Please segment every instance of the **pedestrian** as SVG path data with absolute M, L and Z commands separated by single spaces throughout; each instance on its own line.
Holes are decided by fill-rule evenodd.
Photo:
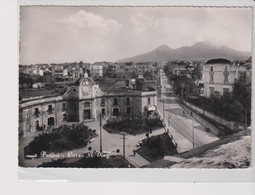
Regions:
M 136 150 L 134 148 L 133 153 L 134 157 L 136 154 Z

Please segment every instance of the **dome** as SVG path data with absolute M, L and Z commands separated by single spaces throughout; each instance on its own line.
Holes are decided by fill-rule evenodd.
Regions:
M 231 64 L 231 61 L 227 60 L 228 59 L 219 58 L 217 59 L 212 59 L 207 61 L 206 64 Z

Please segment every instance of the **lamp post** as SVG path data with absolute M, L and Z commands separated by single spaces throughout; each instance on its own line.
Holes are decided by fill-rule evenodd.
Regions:
M 100 151 L 102 154 L 102 118 L 101 113 L 99 114 L 100 120 Z
M 126 137 L 125 139 L 126 133 L 127 132 L 120 132 L 120 134 L 124 137 L 120 138 L 123 139 L 123 156 L 125 160 L 125 143 Z
M 193 141 L 193 150 L 194 148 L 195 137 L 194 130 L 194 121 L 192 121 L 192 127 Z
M 165 124 L 165 111 L 164 106 L 165 108 L 164 103 L 164 97 L 163 99 L 163 121 Z
M 247 130 L 247 125 L 248 127 L 247 122 L 247 117 L 248 119 L 247 114 L 247 108 L 245 106 L 245 130 Z

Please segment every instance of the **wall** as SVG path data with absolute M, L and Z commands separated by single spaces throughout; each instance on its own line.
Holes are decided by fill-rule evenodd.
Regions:
M 244 72 L 245 72 L 245 67 L 235 65 L 231 64 L 208 64 L 203 66 L 203 71 L 204 91 L 204 95 L 207 97 L 211 96 L 210 95 L 210 87 L 214 87 L 215 88 L 214 91 L 218 91 L 222 97 L 223 94 L 223 88 L 228 88 L 230 93 L 233 89 L 233 85 L 235 81 L 239 79 L 239 73 Z M 224 75 L 227 74 L 228 76 L 228 82 L 226 83 L 224 83 Z M 210 79 L 210 75 L 213 75 L 213 81 L 211 84 Z M 213 67 L 213 71 L 211 71 L 211 67 Z M 225 71 L 225 67 L 227 67 L 227 71 Z

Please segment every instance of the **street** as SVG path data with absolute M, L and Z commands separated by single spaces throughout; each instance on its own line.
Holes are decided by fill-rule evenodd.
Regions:
M 164 119 L 167 129 L 169 129 L 169 134 L 173 136 L 173 140 L 177 143 L 177 148 L 179 152 L 184 152 L 189 150 L 193 148 L 201 146 L 208 143 L 218 140 L 219 138 L 215 135 L 210 132 L 206 132 L 205 127 L 203 126 L 196 120 L 185 111 L 177 102 L 177 98 L 173 92 L 173 87 L 169 84 L 166 76 L 161 76 L 162 93 L 158 99 L 158 110 L 160 114 Z M 170 93 L 171 90 L 171 95 Z

